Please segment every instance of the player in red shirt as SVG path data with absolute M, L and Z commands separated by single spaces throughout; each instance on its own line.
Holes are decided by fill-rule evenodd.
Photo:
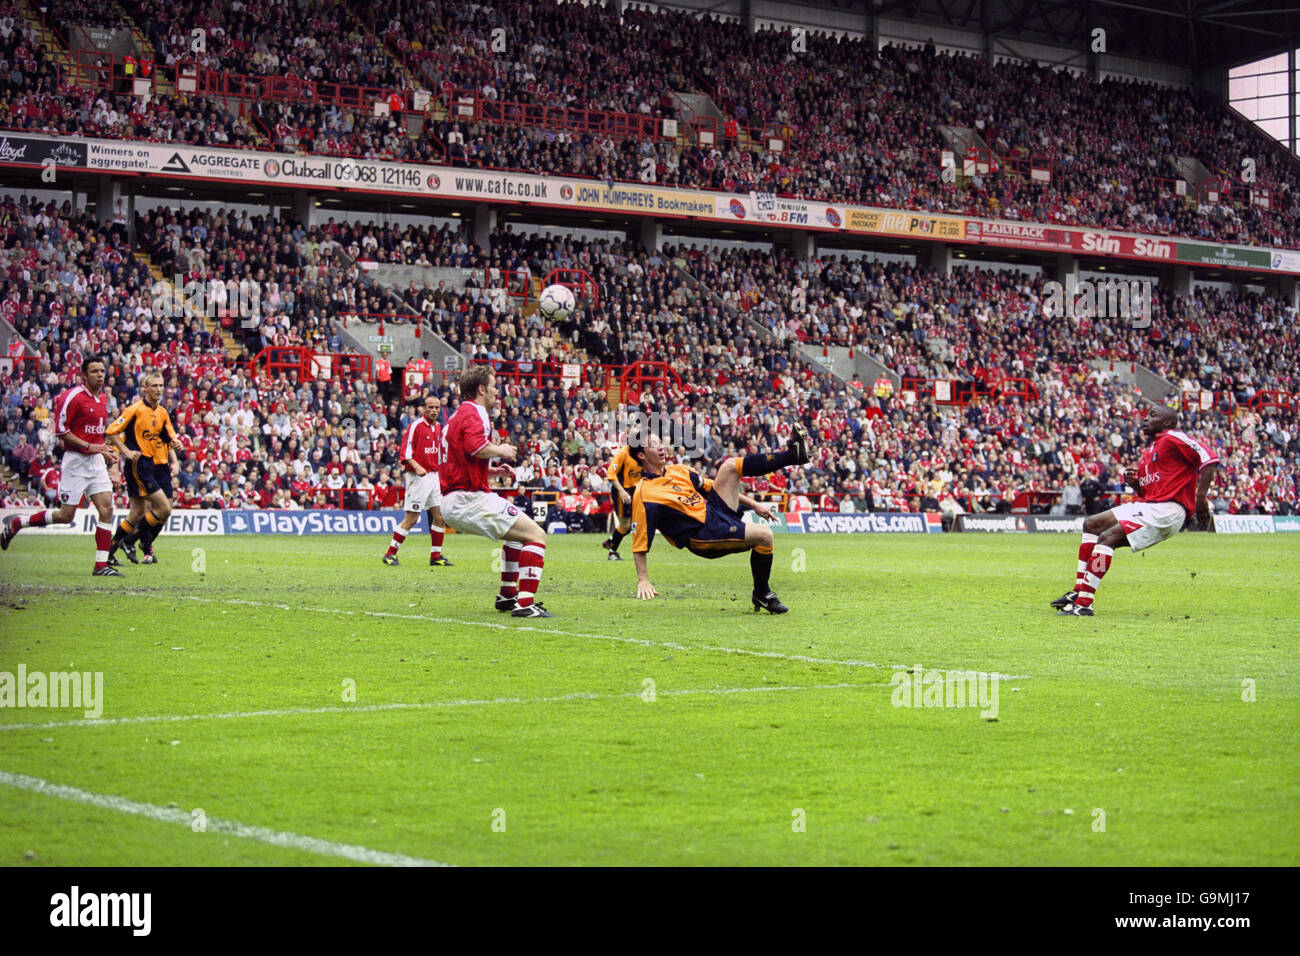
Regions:
M 7 550 L 14 536 L 22 529 L 45 527 L 52 523 L 71 523 L 83 496 L 88 496 L 99 514 L 95 533 L 96 553 L 93 574 L 97 576 L 121 576 L 119 571 L 107 563 L 113 530 L 112 484 L 106 465 L 119 462 L 118 455 L 104 441 L 106 426 L 109 417 L 108 396 L 103 387 L 106 375 L 105 362 L 92 356 L 82 361 L 82 383 L 61 394 L 55 409 L 55 434 L 65 447 L 58 492 L 59 508 L 41 511 L 25 516 L 10 516 L 0 534 L 0 549 Z
M 1152 406 L 1144 419 L 1141 432 L 1152 442 L 1143 453 L 1138 468 L 1125 470 L 1125 480 L 1138 491 L 1138 500 L 1092 516 L 1084 521 L 1075 588 L 1051 603 L 1059 609 L 1058 616 L 1094 616 L 1093 603 L 1095 592 L 1112 561 L 1116 547 L 1127 546 L 1135 553 L 1173 536 L 1182 528 L 1188 515 L 1194 512 L 1200 527 L 1209 528 L 1210 516 L 1207 494 L 1220 460 L 1206 445 L 1176 429 L 1179 413 L 1165 406 Z
M 489 468 L 489 459 L 500 458 L 506 463 L 516 460 L 515 445 L 490 443 L 494 433 L 488 416 L 498 403 L 494 370 L 488 365 L 475 365 L 461 375 L 459 383 L 461 403 L 445 428 L 442 473 L 444 484 L 444 513 L 448 525 L 458 531 L 503 541 L 501 585 L 495 604 L 498 611 L 510 611 L 514 617 L 553 617 L 535 599 L 543 568 L 545 553 L 545 532 L 526 514 L 500 496 L 488 491 L 488 475 L 512 475 L 514 470 L 505 464 Z
M 409 425 L 402 437 L 401 446 L 402 463 L 406 471 L 405 515 L 382 559 L 385 565 L 394 566 L 400 564 L 396 554 L 410 530 L 419 522 L 421 511 L 427 511 L 431 540 L 430 566 L 454 566 L 441 555 L 445 529 L 441 507 L 442 499 L 439 477 L 443 440 L 442 428 L 437 421 L 442 405 L 435 395 L 428 395 L 423 399 L 421 415 Z

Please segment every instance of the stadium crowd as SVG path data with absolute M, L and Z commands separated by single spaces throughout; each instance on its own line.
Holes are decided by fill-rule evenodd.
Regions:
M 1294 412 L 1265 407 L 1232 418 L 1221 405 L 1273 388 L 1294 392 L 1295 317 L 1267 298 L 1202 290 L 1190 299 L 1156 299 L 1151 329 L 1141 332 L 1094 317 L 1071 322 L 1043 318 L 1041 280 L 1010 272 L 955 271 L 948 278 L 921 268 L 832 257 L 801 265 L 786 256 L 691 248 L 648 251 L 632 243 L 496 230 L 486 252 L 452 231 L 331 223 L 316 228 L 236 214 L 158 209 L 136 222 L 141 245 L 159 266 L 238 296 L 241 281 L 261 283 L 260 313 L 229 331 L 244 352 L 233 361 L 221 335 L 198 320 L 157 313 L 152 274 L 127 245 L 125 227 L 38 202 L 6 198 L 0 211 L 0 311 L 38 352 L 4 383 L 6 428 L 0 443 L 7 464 L 40 495 L 54 487 L 50 409 L 86 354 L 106 356 L 115 400 L 128 403 L 143 371 L 161 367 L 168 376 L 166 398 L 185 441 L 179 503 L 232 507 L 393 504 L 402 478 L 393 442 L 413 411 L 365 380 L 300 381 L 297 371 L 276 378 L 246 363 L 265 345 L 301 344 L 318 351 L 343 351 L 334 320 L 359 311 L 392 312 L 400 297 L 469 358 L 498 364 L 506 396 L 500 425 L 526 449 L 519 479 L 540 489 L 599 495 L 611 444 L 621 439 L 603 378 L 592 365 L 576 382 L 561 382 L 558 362 L 665 362 L 672 372 L 621 394 L 622 401 L 678 421 L 708 458 L 783 443 L 793 422 L 802 420 L 818 438 L 816 459 L 802 472 L 757 483 L 756 490 L 788 493 L 793 508 L 992 511 L 1037 495 L 1065 506 L 1100 507 L 1137 449 L 1135 393 L 1084 360 L 1099 353 L 1140 359 L 1190 393 L 1206 387 L 1220 393 L 1210 408 L 1188 412 L 1186 428 L 1214 442 L 1226 460 L 1216 507 L 1237 512 L 1293 510 L 1300 449 Z M 993 384 L 1001 377 L 1024 379 L 1033 388 L 983 398 L 963 408 L 906 402 L 894 388 L 854 381 L 847 387 L 791 352 L 793 341 L 849 345 L 879 356 L 904 376 Z M 554 327 L 497 291 L 517 269 L 539 277 L 555 268 L 583 269 L 597 282 L 600 302 Z M 423 259 L 484 269 L 485 286 L 386 292 L 360 282 L 353 255 Z
M 145 31 L 161 65 L 172 68 L 193 67 L 252 76 L 282 75 L 342 84 L 399 89 L 406 83 L 397 63 L 374 39 L 366 24 L 358 18 L 356 6 L 336 0 L 248 3 L 239 0 L 216 7 L 198 0 L 127 0 L 125 5 Z M 203 48 L 195 49 L 193 30 L 203 30 Z
M 1128 229 L 1158 234 L 1300 247 L 1300 181 L 1294 163 L 1241 118 L 1193 91 L 1111 79 L 1100 83 L 1064 70 L 893 46 L 871 52 L 859 41 L 809 35 L 806 53 L 792 53 L 788 33 L 747 33 L 738 24 L 678 11 L 628 9 L 621 24 L 605 6 L 508 1 L 468 6 L 440 0 L 385 0 L 359 15 L 341 2 L 229 6 L 218 22 L 202 3 L 135 0 L 129 9 L 153 40 L 166 69 L 197 57 L 201 66 L 254 76 L 283 75 L 409 91 L 403 60 L 442 104 L 443 120 L 427 117 L 414 137 L 404 116 L 375 117 L 324 102 L 319 90 L 302 102 L 264 102 L 251 120 L 204 96 L 133 98 L 75 87 L 57 90 L 51 61 L 15 26 L 5 56 L 11 67 L 0 95 L 0 127 L 223 145 L 251 145 L 265 139 L 281 150 L 438 162 L 728 190 L 763 190 L 803 198 Z M 723 123 L 711 148 L 613 131 L 555 129 L 527 118 L 523 106 L 612 111 L 647 118 L 686 119 L 677 92 L 707 92 L 738 128 Z M 940 169 L 941 125 L 975 132 L 996 159 L 994 167 L 947 184 Z M 1193 157 L 1232 190 L 1229 203 L 1176 194 L 1174 158 Z M 1255 160 L 1258 185 L 1268 190 L 1268 208 L 1253 203 L 1239 177 L 1243 156 Z M 452 102 L 467 93 L 487 104 L 476 122 L 450 118 Z M 101 12 L 61 1 L 53 16 L 85 24 Z M 1031 157 L 1045 157 L 1051 182 L 1036 182 L 1027 172 Z M 190 53 L 189 31 L 196 24 L 207 32 L 206 52 Z M 509 56 L 494 55 L 492 31 L 502 24 Z M 773 153 L 760 129 L 786 143 Z

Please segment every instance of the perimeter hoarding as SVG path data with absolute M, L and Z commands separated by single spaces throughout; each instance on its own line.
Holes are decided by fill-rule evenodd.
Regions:
M 0 165 L 39 166 L 50 159 L 58 166 L 117 175 L 137 174 L 245 184 L 489 202 L 530 204 L 632 215 L 686 218 L 717 222 L 819 230 L 1119 258 L 1153 262 L 1300 274 L 1300 252 L 1211 243 L 1060 225 L 980 219 L 951 214 L 874 208 L 779 197 L 767 192 L 729 193 L 666 187 L 650 183 L 627 183 L 421 164 L 275 152 L 32 134 L 0 137 Z

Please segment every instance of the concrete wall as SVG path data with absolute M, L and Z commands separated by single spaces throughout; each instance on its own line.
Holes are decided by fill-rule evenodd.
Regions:
M 421 336 L 416 339 L 414 324 L 398 325 L 386 323 L 384 327 L 384 338 L 393 345 L 393 351 L 382 356 L 377 349 L 380 343 L 373 340 L 378 334 L 378 324 L 353 320 L 344 327 L 341 323 L 336 327 L 347 344 L 358 351 L 370 354 L 375 361 L 384 356 L 394 368 L 399 368 L 426 352 L 436 371 L 463 367 L 464 359 L 449 344 L 426 325 L 420 325 Z M 453 360 L 450 365 L 446 364 L 448 358 Z
M 1176 385 L 1145 366 L 1135 362 L 1116 362 L 1112 370 L 1110 359 L 1094 359 L 1089 362 L 1093 367 L 1111 372 L 1119 381 L 1136 384 L 1143 397 L 1152 402 L 1161 403 L 1169 392 L 1178 390 Z
M 482 278 L 481 270 L 450 267 L 432 267 L 398 264 L 380 264 L 375 268 L 368 270 L 369 276 L 381 285 L 399 291 L 407 289 L 411 282 L 415 282 L 417 287 L 436 289 L 440 281 L 446 281 L 448 286 L 460 290 L 471 275 L 477 275 L 481 284 Z
M 856 374 L 865 385 L 869 386 L 883 374 L 893 382 L 895 389 L 901 388 L 902 381 L 901 376 L 867 353 L 860 348 L 851 349 L 840 346 L 827 346 L 800 344 L 799 352 L 807 359 L 830 369 L 833 374 L 847 382 Z

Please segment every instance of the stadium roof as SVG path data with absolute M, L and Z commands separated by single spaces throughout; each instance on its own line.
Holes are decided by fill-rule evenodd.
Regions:
M 1300 0 L 1169 0 L 813 0 L 811 5 L 866 12 L 872 6 L 877 16 L 1035 40 L 1088 49 L 1093 28 L 1106 29 L 1107 52 L 1168 62 L 1197 70 L 1235 65 L 1300 46 Z

